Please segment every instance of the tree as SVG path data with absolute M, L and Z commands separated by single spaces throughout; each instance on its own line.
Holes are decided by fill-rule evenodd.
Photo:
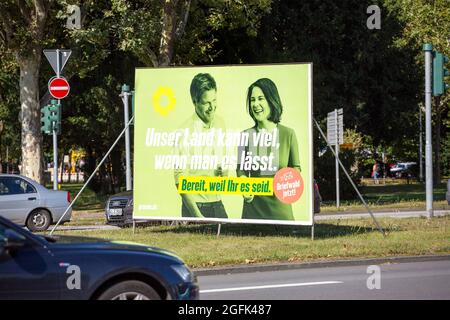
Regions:
M 13 56 L 6 53 L 5 49 L 0 42 L 0 45 L 0 120 L 3 124 L 3 130 L 0 134 L 0 162 L 4 164 L 3 172 L 5 172 L 7 166 L 5 162 L 7 159 L 9 163 L 17 163 L 20 158 L 21 151 L 20 148 L 20 124 L 18 120 L 19 112 L 19 76 L 17 72 L 18 67 Z M 13 169 L 9 165 L 10 170 Z
M 416 141 L 416 125 L 414 112 L 416 109 L 422 76 L 422 72 L 415 67 L 416 48 L 399 48 L 394 45 L 395 40 L 403 33 L 403 24 L 394 13 L 387 12 L 382 3 L 382 30 L 369 30 L 366 25 L 368 17 L 366 10 L 374 1 L 351 0 L 340 2 L 330 0 L 314 1 L 273 0 L 270 14 L 263 17 L 256 37 L 244 39 L 227 37 L 229 51 L 237 52 L 243 63 L 313 62 L 314 117 L 322 127 L 326 127 L 325 121 L 327 113 L 337 108 L 343 108 L 345 128 L 353 128 L 371 141 L 371 155 L 375 157 L 375 151 L 394 145 L 393 152 L 399 152 L 404 146 L 406 141 Z M 314 128 L 315 152 L 316 177 L 321 186 L 330 185 L 330 177 L 334 177 L 334 164 L 329 153 L 319 159 L 317 155 L 321 143 Z
M 93 19 L 87 19 L 91 32 L 108 29 L 116 38 L 118 48 L 134 55 L 147 67 L 167 66 L 173 64 L 196 64 L 207 61 L 211 63 L 211 59 L 204 59 L 215 55 L 213 46 L 217 41 L 218 32 L 223 30 L 235 32 L 245 29 L 247 35 L 252 36 L 256 35 L 261 17 L 270 10 L 271 0 L 222 1 L 210 0 L 162 0 L 156 1 L 140 0 L 136 1 L 124 0 L 112 0 L 110 8 L 101 8 L 103 15 L 99 15 Z M 75 31 L 73 35 L 85 33 L 85 30 Z
M 403 32 L 396 40 L 396 46 L 403 49 L 411 47 L 416 49 L 416 65 L 420 70 L 424 70 L 424 55 L 421 49 L 424 43 L 431 43 L 436 51 L 437 50 L 450 57 L 450 43 L 449 39 L 450 21 L 450 8 L 448 0 L 385 0 L 387 7 L 391 12 L 395 13 L 404 24 Z M 449 120 L 449 115 L 450 94 L 448 91 L 444 96 L 435 98 L 433 108 L 435 118 L 434 125 L 435 123 L 434 154 L 435 182 L 439 183 L 441 179 L 441 148 L 447 148 L 448 143 L 445 143 L 446 139 L 441 139 L 447 133 L 441 129 L 447 130 L 450 135 Z M 450 162 L 446 162 L 446 167 L 450 166 Z M 423 101 L 423 95 L 420 95 Z
M 96 35 L 101 34 L 107 34 L 115 43 L 120 50 L 133 53 L 145 66 L 150 67 L 166 66 L 172 63 L 176 41 L 182 37 L 189 15 L 192 0 L 162 0 L 156 1 L 140 0 L 136 1 L 124 0 L 113 0 L 107 3 L 100 3 L 91 0 L 83 3 L 81 10 L 84 14 L 84 25 L 82 29 L 70 31 L 70 35 L 73 39 L 90 38 L 101 41 Z
M 31 1 L 19 0 L 17 1 L 7 0 L 0 3 L 0 20 L 1 24 L 0 37 L 3 47 L 7 49 L 13 54 L 20 69 L 20 78 L 19 82 L 20 92 L 20 117 L 22 125 L 21 134 L 22 164 L 22 174 L 40 182 L 43 182 L 42 143 L 42 136 L 40 130 L 39 83 L 39 71 L 43 45 L 47 36 L 46 29 L 50 7 L 50 2 L 45 0 L 37 0 Z

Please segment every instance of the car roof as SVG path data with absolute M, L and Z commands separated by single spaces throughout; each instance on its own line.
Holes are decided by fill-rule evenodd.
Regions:
M 110 198 L 110 199 L 115 198 L 133 198 L 133 190 L 128 190 L 130 191 L 125 191 L 111 195 Z
M 12 174 L 0 173 L 0 177 L 19 177 L 28 179 L 30 179 L 22 175 L 18 174 Z
M 10 177 L 21 178 L 26 180 L 30 182 L 38 183 L 38 182 L 28 177 L 18 174 L 6 174 L 0 173 L 0 177 Z

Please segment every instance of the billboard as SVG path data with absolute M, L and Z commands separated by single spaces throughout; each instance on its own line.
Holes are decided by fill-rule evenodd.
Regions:
M 135 90 L 134 169 L 134 219 L 173 220 L 311 225 L 313 212 L 312 113 L 312 64 L 278 64 L 274 65 L 253 65 L 136 69 Z

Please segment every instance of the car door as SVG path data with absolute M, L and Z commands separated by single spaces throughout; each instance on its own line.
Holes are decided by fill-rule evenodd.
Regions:
M 0 236 L 4 239 L 13 233 L 19 234 L 25 238 L 25 242 L 23 246 L 11 252 L 2 250 L 0 252 L 0 300 L 7 299 L 58 299 L 60 296 L 60 272 L 52 255 L 44 245 L 26 236 L 25 231 L 21 232 L 20 228 L 14 229 L 0 221 Z
M 24 225 L 28 215 L 32 210 L 38 206 L 39 200 L 39 195 L 35 187 L 25 180 L 19 177 L 0 177 L 0 215 L 8 219 L 17 224 Z

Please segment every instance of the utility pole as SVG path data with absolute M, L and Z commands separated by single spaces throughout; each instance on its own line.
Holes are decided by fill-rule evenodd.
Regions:
M 419 181 L 422 182 L 423 182 L 423 146 L 422 141 L 423 137 L 422 130 L 422 110 L 419 104 L 419 166 L 420 170 L 419 175 Z
M 426 136 L 425 141 L 426 145 L 425 149 L 426 171 L 426 209 L 429 220 L 433 217 L 433 175 L 432 152 L 432 127 L 431 123 L 432 117 L 431 109 L 432 105 L 432 72 L 433 46 L 430 44 L 426 44 L 423 46 L 423 50 L 425 53 L 425 116 Z

